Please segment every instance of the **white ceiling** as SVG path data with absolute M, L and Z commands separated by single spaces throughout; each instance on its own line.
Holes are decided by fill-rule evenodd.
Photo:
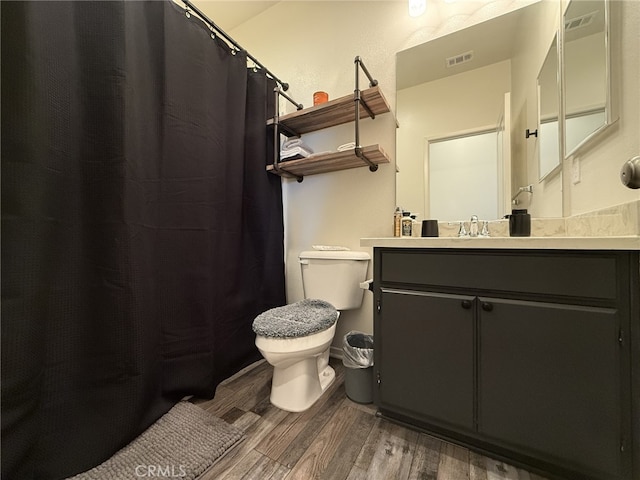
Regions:
M 435 39 L 399 53 L 397 57 L 397 90 L 402 89 L 499 62 L 511 58 L 512 54 L 512 39 L 526 9 L 521 9 L 509 13 Z M 451 68 L 447 68 L 445 58 L 473 51 L 473 61 Z
M 511 38 L 520 12 L 516 11 L 504 16 L 500 20 L 481 23 L 472 28 L 466 28 L 464 34 L 456 32 L 404 51 L 398 57 L 398 89 L 450 75 L 452 71 L 445 68 L 445 58 L 471 50 L 474 50 L 474 62 L 456 67 L 456 73 L 509 58 L 511 46 L 504 38 Z M 191 0 L 206 16 L 226 32 L 230 33 L 236 27 L 280 2 L 288 0 Z M 493 4 L 500 5 L 500 0 L 458 0 L 454 3 L 450 0 L 427 0 L 432 9 L 430 14 L 436 16 L 431 21 L 438 25 L 445 25 L 451 17 L 468 16 L 484 5 Z M 517 3 L 523 6 L 539 0 L 509 0 L 505 3 Z M 407 65 L 407 70 L 402 73 L 403 65 Z M 391 1 L 407 1 L 405 0 L 387 0 Z M 173 0 L 181 4 L 181 0 Z

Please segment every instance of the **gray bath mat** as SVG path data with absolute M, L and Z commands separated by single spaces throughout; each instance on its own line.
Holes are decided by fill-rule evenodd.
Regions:
M 203 473 L 230 449 L 244 438 L 244 433 L 241 429 L 229 424 L 185 400 L 177 404 L 143 433 L 128 445 L 114 454 L 111 458 L 95 468 L 69 478 L 68 480 L 114 480 L 133 479 L 143 477 L 175 477 L 184 480 L 194 480 Z

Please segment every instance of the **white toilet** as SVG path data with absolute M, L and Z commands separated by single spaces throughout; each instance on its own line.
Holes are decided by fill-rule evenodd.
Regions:
M 364 252 L 348 251 L 316 250 L 302 252 L 299 256 L 301 266 L 305 300 L 289 305 L 272 309 L 258 316 L 254 321 L 253 328 L 256 335 L 256 345 L 263 356 L 274 368 L 270 400 L 273 405 L 283 410 L 294 412 L 303 411 L 310 408 L 335 379 L 335 372 L 328 364 L 330 346 L 333 340 L 339 311 L 361 307 L 364 291 L 359 284 L 365 281 L 370 256 Z

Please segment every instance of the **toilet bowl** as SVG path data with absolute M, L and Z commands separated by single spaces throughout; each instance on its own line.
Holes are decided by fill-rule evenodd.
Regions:
M 273 405 L 283 410 L 300 413 L 312 406 L 335 380 L 335 372 L 329 364 L 329 350 L 333 340 L 340 311 L 360 307 L 364 293 L 359 284 L 365 280 L 369 258 L 368 253 L 348 251 L 308 251 L 300 254 L 305 300 L 264 312 L 254 320 L 253 328 L 256 335 L 255 343 L 261 354 L 274 368 L 270 400 Z
M 294 412 L 301 412 L 312 406 L 322 394 L 333 382 L 335 378 L 335 370 L 328 364 L 329 356 L 329 349 L 334 336 L 336 325 L 335 322 L 330 328 L 307 336 L 296 338 L 274 338 L 257 335 L 255 343 L 260 352 L 269 364 L 274 367 L 270 400 L 273 405 L 283 410 Z

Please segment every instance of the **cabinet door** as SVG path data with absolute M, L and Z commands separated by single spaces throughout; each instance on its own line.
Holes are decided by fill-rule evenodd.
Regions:
M 620 449 L 621 435 L 621 348 L 619 342 L 619 319 L 617 310 L 567 305 L 479 298 L 480 306 L 479 330 L 478 427 L 481 433 L 508 444 L 521 451 L 603 478 L 618 478 L 622 470 Z
M 377 319 L 375 332 L 377 347 L 374 351 L 376 369 L 380 376 L 378 398 L 379 406 L 429 423 L 473 429 L 474 377 L 474 297 L 388 289 L 383 288 L 381 296 L 381 312 Z

